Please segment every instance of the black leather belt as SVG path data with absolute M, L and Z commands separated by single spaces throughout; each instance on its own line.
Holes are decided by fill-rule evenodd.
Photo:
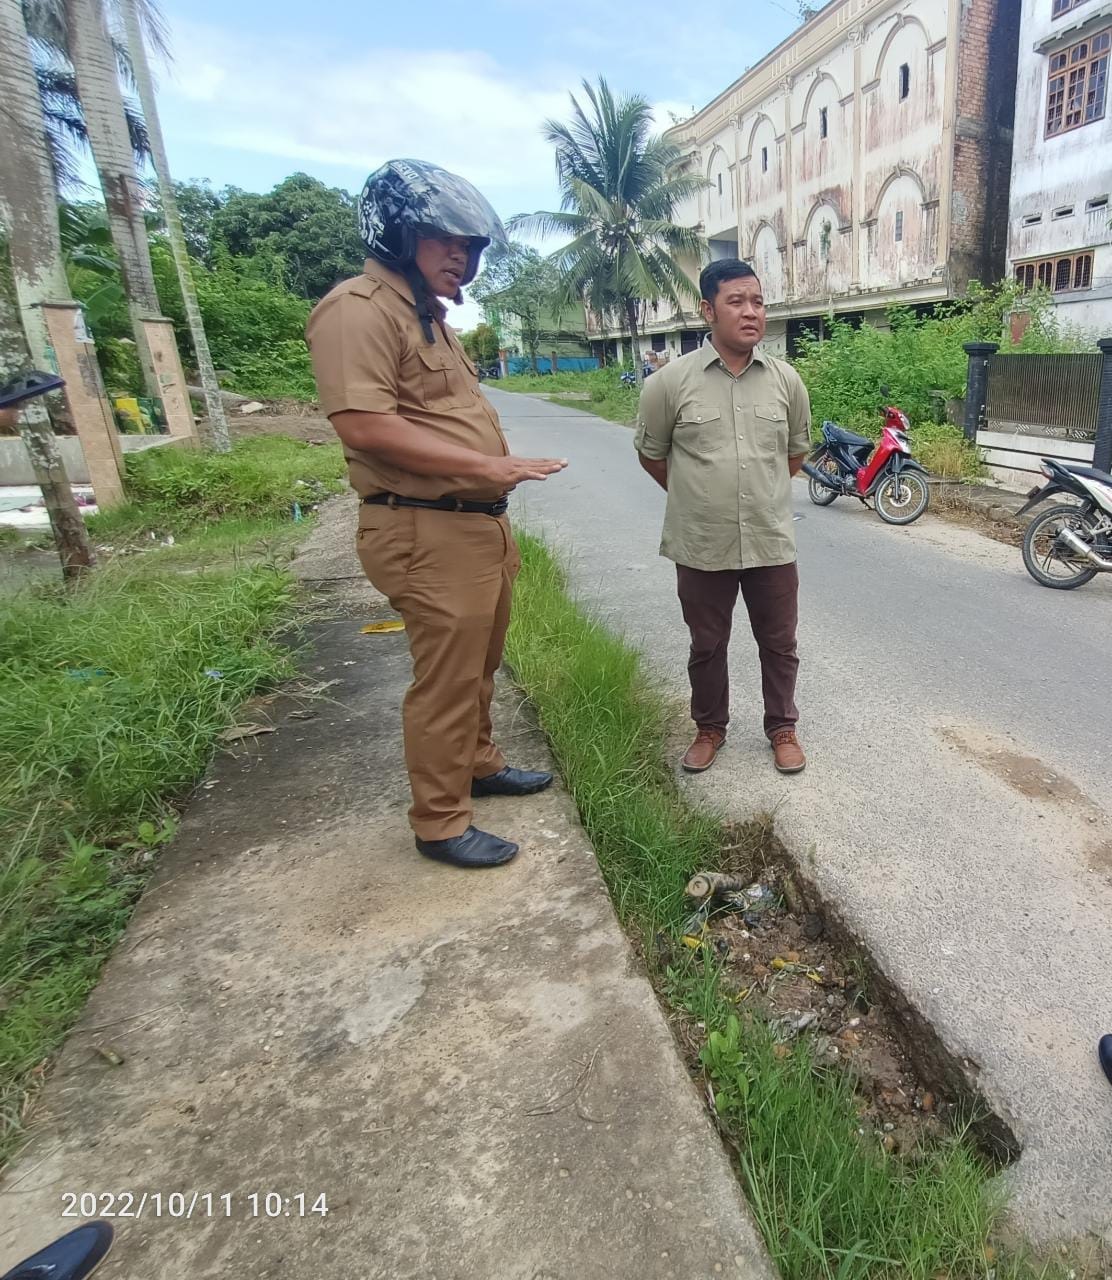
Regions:
M 492 516 L 501 516 L 508 510 L 508 498 L 504 497 L 494 502 L 477 502 L 448 497 L 432 500 L 414 499 L 391 493 L 382 493 L 376 495 L 364 497 L 361 502 L 368 505 L 383 505 L 391 507 L 411 507 L 456 512 L 485 514 Z

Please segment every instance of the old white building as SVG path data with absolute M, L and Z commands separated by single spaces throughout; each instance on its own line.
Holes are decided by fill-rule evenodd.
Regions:
M 751 261 L 762 278 L 768 308 L 770 349 L 791 350 L 800 332 L 817 330 L 830 311 L 853 320 L 881 320 L 890 304 L 930 304 L 960 295 L 970 279 L 997 279 L 1004 271 L 1018 13 L 1012 0 L 833 0 L 827 6 L 699 112 L 666 135 L 684 154 L 684 167 L 707 178 L 708 188 L 678 213 L 677 220 L 703 228 L 713 257 L 736 256 Z M 655 350 L 690 350 L 702 337 L 695 307 L 681 317 L 646 308 L 645 322 Z
M 1112 211 L 1112 117 L 1108 110 L 1108 78 L 1112 36 L 1112 4 L 1105 0 L 1022 0 L 1008 248 L 1009 268 L 1027 287 L 1041 282 L 1052 291 L 1061 320 L 1104 337 L 1112 333 Z

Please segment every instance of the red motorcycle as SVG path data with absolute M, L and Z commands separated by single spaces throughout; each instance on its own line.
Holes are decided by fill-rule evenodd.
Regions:
M 803 468 L 809 479 L 809 498 L 818 506 L 828 506 L 839 496 L 855 496 L 865 505 L 871 499 L 877 513 L 885 522 L 895 525 L 907 525 L 919 518 L 929 505 L 929 489 L 926 470 L 913 459 L 908 434 L 910 427 L 909 419 L 897 406 L 883 408 L 885 423 L 878 443 L 826 421 L 821 425 L 822 439 Z

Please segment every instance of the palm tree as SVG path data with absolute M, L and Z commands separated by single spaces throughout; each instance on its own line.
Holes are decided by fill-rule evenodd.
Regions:
M 206 337 L 193 279 L 187 246 L 179 214 L 158 114 L 156 97 L 140 21 L 140 4 L 143 5 L 149 31 L 153 18 L 149 0 L 120 0 L 127 37 L 128 50 L 145 120 L 152 158 L 158 181 L 167 231 L 177 271 L 201 382 L 204 391 L 209 427 L 209 442 L 214 450 L 226 453 L 230 448 L 229 432 L 220 391 Z
M 0 224 L 6 233 L 9 265 L 17 305 L 8 312 L 9 289 L 0 281 L 0 353 L 10 374 L 28 359 L 40 368 L 50 368 L 50 343 L 41 308 L 43 302 L 70 300 L 59 235 L 52 166 L 45 145 L 42 106 L 32 65 L 30 45 L 20 0 L 0 0 L 0 85 L 4 86 L 0 125 Z M 22 414 L 20 430 L 45 500 L 65 574 L 71 577 L 96 561 L 66 475 L 46 412 L 39 401 Z
M 55 51 L 40 48 L 36 53 L 35 68 L 42 103 L 47 142 L 58 191 L 60 196 L 84 191 L 85 187 L 78 168 L 78 153 L 88 148 L 88 135 L 72 67 Z M 151 154 L 145 124 L 133 102 L 125 100 L 124 107 L 136 169 L 141 168 Z
M 639 303 L 669 301 L 682 314 L 684 300 L 697 300 L 698 290 L 682 264 L 702 261 L 706 254 L 705 240 L 695 231 L 672 222 L 677 205 L 707 185 L 702 178 L 674 173 L 681 153 L 653 133 L 652 111 L 647 100 L 639 95 L 615 98 L 604 78 L 596 86 L 582 82 L 590 107 L 589 115 L 572 94 L 572 121 L 567 124 L 551 120 L 544 123 L 544 136 L 555 146 L 557 175 L 562 195 L 560 212 L 540 212 L 511 220 L 514 229 L 571 237 L 570 243 L 551 256 L 561 272 L 563 303 L 583 302 L 600 316 L 615 311 L 628 324 L 637 379 L 642 380 Z
M 161 314 L 148 245 L 143 188 L 136 169 L 120 78 L 117 51 L 109 33 L 104 0 L 54 0 L 62 10 L 67 53 L 72 64 L 90 146 L 98 172 L 132 324 L 133 333 L 148 394 L 157 397 L 161 390 L 141 320 Z

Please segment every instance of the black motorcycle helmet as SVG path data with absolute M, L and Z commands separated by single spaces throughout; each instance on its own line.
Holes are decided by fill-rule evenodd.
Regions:
M 468 262 L 462 282 L 468 285 L 477 273 L 482 252 L 494 241 L 507 242 L 504 226 L 491 205 L 471 183 L 433 164 L 417 160 L 401 159 L 389 161 L 369 176 L 360 195 L 358 210 L 360 233 L 370 256 L 404 275 L 413 289 L 427 340 L 431 342 L 431 322 L 426 325 L 427 291 L 415 265 L 417 239 L 439 234 L 468 237 L 471 241 Z M 461 293 L 453 301 L 463 303 Z

